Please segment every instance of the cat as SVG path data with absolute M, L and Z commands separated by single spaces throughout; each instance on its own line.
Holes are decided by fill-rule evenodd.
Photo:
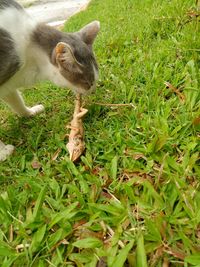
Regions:
M 27 87 L 37 82 L 44 80 L 48 80 L 59 86 L 70 88 L 76 93 L 86 94 L 95 89 L 95 85 L 98 78 L 98 66 L 92 48 L 93 43 L 100 29 L 100 25 L 99 21 L 93 21 L 85 26 L 77 32 L 71 33 L 65 33 L 57 30 L 45 24 L 34 21 L 31 17 L 20 4 L 13 0 L 0 0 L 0 99 L 6 103 L 17 115 L 27 117 L 36 115 L 44 110 L 43 105 L 36 105 L 32 107 L 27 107 L 24 102 L 22 96 L 18 90 Z M 14 148 L 12 145 L 6 145 L 0 140 L 0 161 L 4 160 L 13 152 Z

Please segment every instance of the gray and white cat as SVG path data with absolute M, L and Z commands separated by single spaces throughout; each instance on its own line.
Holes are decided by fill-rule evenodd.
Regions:
M 48 80 L 59 86 L 67 87 L 71 89 L 76 93 L 86 94 L 95 88 L 95 83 L 98 76 L 98 67 L 92 49 L 92 45 L 100 29 L 100 25 L 98 21 L 92 22 L 84 27 L 80 31 L 73 33 L 63 33 L 47 25 L 38 23 L 33 20 L 18 3 L 13 0 L 0 0 L 0 99 L 9 105 L 14 112 L 21 116 L 33 116 L 43 111 L 45 107 L 38 105 L 31 107 L 26 106 L 21 95 L 17 89 L 32 85 L 36 82 L 44 80 Z M 0 161 L 5 160 L 13 151 L 14 147 L 11 145 L 6 145 L 0 140 Z

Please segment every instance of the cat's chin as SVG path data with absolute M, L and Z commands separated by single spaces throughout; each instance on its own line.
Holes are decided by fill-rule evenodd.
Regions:
M 80 94 L 86 96 L 94 92 L 96 88 L 96 84 L 95 84 L 91 87 L 88 89 L 84 89 L 78 86 L 76 86 L 71 83 L 67 80 L 66 81 L 66 87 L 70 89 L 71 91 L 72 89 L 72 92 L 76 94 Z
M 72 91 L 76 94 L 80 94 L 85 96 L 89 95 L 94 92 L 95 92 L 96 87 L 91 87 L 91 88 L 87 90 L 80 88 L 74 88 L 76 87 L 72 88 Z

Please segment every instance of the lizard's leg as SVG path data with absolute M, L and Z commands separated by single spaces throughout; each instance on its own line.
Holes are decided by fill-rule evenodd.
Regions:
M 85 114 L 89 111 L 87 109 L 83 108 L 81 108 L 79 113 L 77 114 L 76 115 L 77 118 L 79 119 L 85 116 Z
M 72 125 L 67 125 L 66 127 L 74 131 L 78 131 L 80 129 L 78 127 L 70 126 Z

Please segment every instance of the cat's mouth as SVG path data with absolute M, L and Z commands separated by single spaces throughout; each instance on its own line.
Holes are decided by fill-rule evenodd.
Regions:
M 65 78 L 66 83 L 66 87 L 70 89 L 76 94 L 88 95 L 94 92 L 95 92 L 96 86 L 96 82 L 93 82 L 95 83 L 91 86 L 86 88 L 83 88 L 81 85 L 77 84 L 77 85 L 73 83 L 66 79 Z
M 95 92 L 96 86 L 96 84 L 93 85 L 93 86 L 88 89 L 85 89 L 77 87 L 73 87 L 72 90 L 75 91 L 73 92 L 77 94 L 78 93 L 86 96 L 87 95 L 91 94 L 91 93 Z

